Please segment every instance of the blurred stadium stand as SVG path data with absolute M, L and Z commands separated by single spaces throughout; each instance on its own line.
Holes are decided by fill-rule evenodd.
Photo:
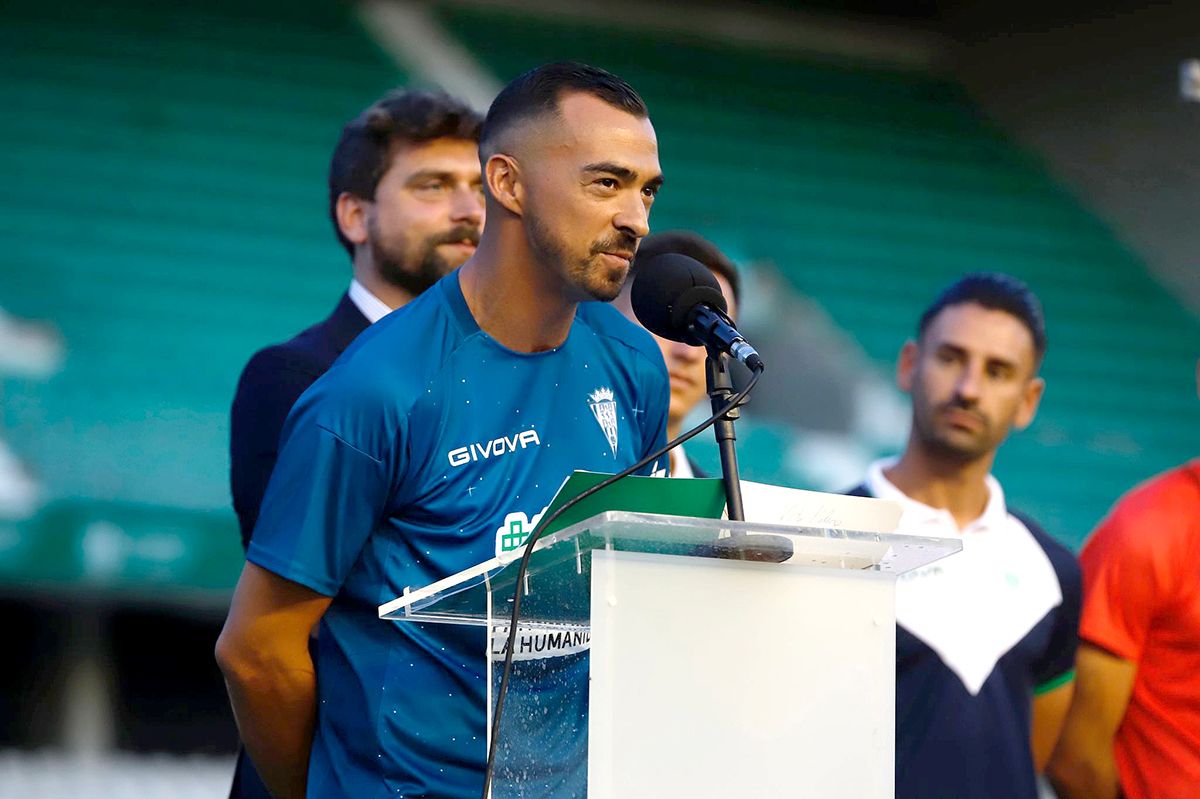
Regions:
M 289 336 L 327 312 L 349 277 L 325 216 L 324 169 L 341 123 L 384 90 L 408 79 L 341 3 L 211 0 L 37 3 L 15 0 L 0 27 L 0 172 L 8 181 L 0 206 L 0 310 L 41 360 L 14 366 L 0 357 L 0 460 L 11 449 L 12 473 L 36 486 L 36 502 L 0 504 L 0 600 L 17 656 L 0 664 L 0 746 L 63 745 L 64 696 L 79 690 L 112 716 L 74 748 L 226 752 L 233 734 L 210 649 L 242 559 L 227 490 L 227 413 L 238 371 L 254 349 Z M 1191 383 L 1200 325 L 1078 199 L 992 121 L 954 80 L 926 69 L 827 59 L 679 34 L 536 16 L 489 3 L 434 5 L 434 18 L 501 83 L 536 63 L 568 57 L 609 67 L 640 88 L 652 109 L 669 180 L 653 217 L 655 229 L 694 228 L 713 238 L 751 272 L 745 325 L 769 360 L 768 379 L 739 430 L 744 475 L 801 487 L 842 488 L 848 465 L 898 446 L 908 420 L 904 405 L 887 386 L 895 354 L 934 292 L 964 271 L 995 268 L 1026 278 L 1045 301 L 1049 323 L 1048 392 L 1035 427 L 1004 446 L 997 470 L 1013 501 L 1075 547 L 1116 497 L 1136 481 L 1200 452 L 1200 415 Z M 0 760 L 0 784 L 20 772 L 22 761 Z M 700 447 L 697 459 L 715 467 L 715 449 Z
M 254 349 L 289 336 L 329 311 L 349 278 L 344 257 L 325 222 L 325 169 L 341 124 L 386 89 L 407 80 L 354 20 L 350 9 L 339 4 L 194 0 L 170 2 L 6 2 L 0 44 L 6 77 L 0 84 L 0 171 L 7 179 L 0 218 L 0 306 L 14 319 L 43 321 L 66 352 L 48 375 L 4 369 L 1 435 L 39 485 L 43 505 L 35 514 L 11 505 L 0 517 L 0 588 L 13 632 L 6 643 L 36 659 L 8 658 L 0 671 L 5 702 L 1 745 L 62 744 L 60 694 L 70 691 L 72 663 L 99 663 L 114 696 L 87 700 L 112 706 L 116 724 L 81 745 L 188 751 L 230 750 L 236 741 L 211 648 L 242 558 L 227 489 L 227 414 L 238 372 Z M 74 618 L 95 613 L 101 632 L 79 639 Z

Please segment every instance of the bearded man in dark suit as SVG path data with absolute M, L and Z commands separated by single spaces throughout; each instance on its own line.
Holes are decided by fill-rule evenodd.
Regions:
M 412 90 L 390 92 L 344 126 L 329 166 L 329 214 L 336 235 L 352 261 L 352 281 L 329 316 L 285 342 L 257 351 L 241 373 L 231 411 L 231 490 L 244 548 L 248 546 L 276 459 L 282 427 L 295 401 L 326 371 L 357 336 L 371 324 L 410 301 L 469 258 L 475 251 L 485 219 L 478 145 L 482 116 L 459 100 L 442 93 Z M 244 752 L 239 753 L 230 799 L 265 799 L 269 795 Z

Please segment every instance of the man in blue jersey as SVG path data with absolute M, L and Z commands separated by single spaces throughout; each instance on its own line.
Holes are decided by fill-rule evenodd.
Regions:
M 278 797 L 466 797 L 480 794 L 486 751 L 485 669 L 489 646 L 482 630 L 380 621 L 375 607 L 410 587 L 422 586 L 517 546 L 573 469 L 617 472 L 663 444 L 669 389 L 662 358 L 650 336 L 603 302 L 617 296 L 639 242 L 647 234 L 649 210 L 661 181 L 656 139 L 643 102 L 627 83 L 601 70 L 576 64 L 552 64 L 521 75 L 503 90 L 490 108 L 480 140 L 488 222 L 474 257 L 419 298 L 369 328 L 296 404 L 285 426 L 279 457 L 217 651 L 243 740 L 269 787 Z M 548 750 L 542 780 L 548 794 L 578 782 L 577 739 L 582 735 L 580 693 L 549 681 L 546 705 L 558 708 L 566 766 Z M 306 643 L 310 632 L 319 623 L 316 677 Z M 565 670 L 587 654 L 563 653 Z
M 903 345 L 896 374 L 900 388 L 911 395 L 913 410 L 909 441 L 901 457 L 872 464 L 865 483 L 851 493 L 899 501 L 904 510 L 898 532 L 916 535 L 958 537 L 963 552 L 901 577 L 897 585 L 896 796 L 901 798 L 952 797 L 959 799 L 1037 799 L 1036 776 L 1051 754 L 1070 701 L 1081 600 L 1081 575 L 1073 554 L 1025 516 L 1007 507 L 1001 485 L 990 473 L 998 448 L 1012 429 L 1023 429 L 1033 421 L 1045 384 L 1038 374 L 1047 343 L 1040 303 L 1024 284 L 1006 275 L 979 273 L 966 276 L 944 290 L 920 318 L 916 340 Z

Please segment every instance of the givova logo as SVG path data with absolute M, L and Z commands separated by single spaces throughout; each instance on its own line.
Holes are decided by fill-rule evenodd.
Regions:
M 523 450 L 530 446 L 540 446 L 540 439 L 535 429 L 528 429 L 520 432 L 510 437 L 503 436 L 495 439 L 452 449 L 447 454 L 449 462 L 452 467 L 459 467 L 469 463 L 505 455 L 514 452 L 519 448 Z
M 506 515 L 501 526 L 496 530 L 495 549 L 496 556 L 512 551 L 523 545 L 529 536 L 536 527 L 546 512 L 546 508 L 544 508 L 531 519 L 523 512 L 514 512 Z

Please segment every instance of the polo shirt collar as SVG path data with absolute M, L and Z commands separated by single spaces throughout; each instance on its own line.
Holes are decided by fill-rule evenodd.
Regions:
M 988 501 L 982 514 L 960 530 L 951 513 L 945 509 L 935 508 L 908 497 L 885 476 L 884 472 L 899 462 L 897 457 L 876 460 L 868 469 L 866 481 L 868 490 L 874 497 L 898 501 L 904 509 L 901 526 L 911 529 L 912 524 L 937 530 L 928 534 L 946 536 L 1003 530 L 1009 519 L 1003 490 L 998 481 L 990 474 L 985 477 L 985 484 L 988 490 Z

